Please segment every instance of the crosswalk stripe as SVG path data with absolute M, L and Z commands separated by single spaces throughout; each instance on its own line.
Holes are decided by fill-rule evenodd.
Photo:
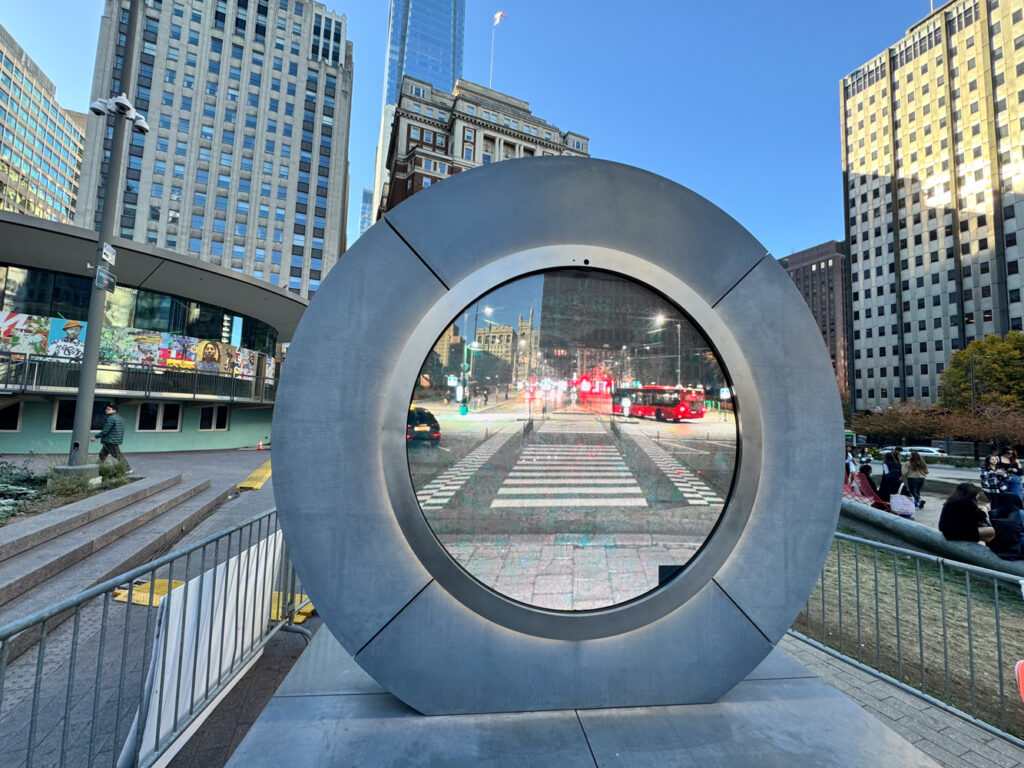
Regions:
M 582 488 L 573 486 L 552 486 L 499 488 L 498 494 L 503 495 L 522 494 L 520 495 L 571 494 L 577 496 L 581 494 L 632 494 L 637 495 L 641 494 L 641 489 L 636 484 L 624 487 L 586 487 Z
M 493 508 L 529 508 L 552 507 L 566 508 L 581 507 L 647 507 L 647 502 L 643 497 L 621 498 L 577 498 L 572 499 L 562 498 L 540 498 L 536 499 L 526 498 L 496 499 L 489 505 Z
M 461 487 L 496 453 L 501 449 L 514 433 L 512 430 L 496 434 L 464 458 L 432 480 L 416 493 L 422 509 L 436 510 L 444 507 Z
M 638 445 L 681 493 L 689 504 L 697 506 L 723 503 L 721 497 L 702 480 L 697 477 L 690 469 L 681 464 L 664 449 L 657 445 L 645 435 L 639 433 L 630 435 Z
M 504 486 L 533 486 L 547 483 L 556 478 L 561 485 L 619 485 L 626 477 L 612 478 L 582 478 L 572 477 L 568 478 L 557 475 L 551 475 L 546 477 L 532 478 L 525 478 L 511 477 L 505 480 Z
M 579 507 L 646 507 L 647 503 L 642 490 L 615 446 L 572 445 L 534 445 L 525 450 L 502 485 L 491 504 L 491 508 L 535 509 L 549 507 L 568 509 Z

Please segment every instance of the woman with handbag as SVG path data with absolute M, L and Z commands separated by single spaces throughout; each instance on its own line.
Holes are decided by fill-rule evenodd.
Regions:
M 928 474 L 928 466 L 924 460 L 917 451 L 911 451 L 909 459 L 902 466 L 902 472 L 905 483 L 913 498 L 915 508 L 923 508 L 925 503 L 920 497 L 925 478 Z
M 942 509 L 939 521 L 939 529 L 948 541 L 989 542 L 995 537 L 995 530 L 989 522 L 986 508 L 979 504 L 980 487 L 969 483 L 960 483 L 948 498 Z

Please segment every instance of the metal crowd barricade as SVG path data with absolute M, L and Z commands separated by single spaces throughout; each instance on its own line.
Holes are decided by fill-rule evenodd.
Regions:
M 5 766 L 119 766 L 152 766 L 249 668 L 269 640 L 282 629 L 309 633 L 295 624 L 296 613 L 308 604 L 283 543 L 274 509 L 112 579 L 0 629 L 0 762 Z M 127 602 L 115 600 L 115 590 L 127 587 Z
M 1024 746 L 1024 708 L 1015 678 L 1015 664 L 1024 657 L 1024 578 L 927 554 L 837 533 L 820 579 L 790 633 L 835 656 L 1019 746 Z

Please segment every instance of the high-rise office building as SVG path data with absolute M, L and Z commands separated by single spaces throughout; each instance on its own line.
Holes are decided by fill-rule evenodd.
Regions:
M 346 19 L 318 3 L 292 0 L 164 0 L 144 3 L 136 39 L 132 85 L 121 82 L 129 0 L 106 0 L 94 75 L 94 96 L 107 96 L 125 91 L 152 128 L 148 135 L 134 134 L 126 149 L 124 190 L 115 232 L 122 237 L 174 249 L 284 287 L 302 295 L 312 295 L 345 248 L 348 183 L 348 150 L 352 76 L 352 45 L 346 38 Z M 115 118 L 91 115 L 76 225 L 98 229 L 105 200 L 104 180 Z
M 876 409 L 900 400 L 941 401 L 940 376 L 951 352 L 978 338 L 1023 327 L 1019 241 L 1024 235 L 1024 165 L 1020 153 L 1024 138 L 1024 0 L 955 0 L 930 13 L 893 45 L 843 79 L 840 85 L 844 190 L 851 290 L 850 333 L 852 406 L 857 410 Z
M 379 203 L 378 215 L 424 188 L 456 173 L 493 162 L 527 157 L 565 155 L 588 157 L 589 139 L 581 134 L 561 130 L 532 114 L 527 102 L 471 82 L 459 80 L 450 94 L 422 81 L 406 76 L 402 81 L 402 92 L 396 109 L 387 164 L 390 181 L 384 188 Z
M 849 276 L 845 243 L 829 241 L 822 244 L 792 254 L 779 260 L 779 264 L 785 269 L 805 300 L 820 330 L 834 368 L 840 393 L 846 395 L 849 389 L 846 328 L 847 302 Z
M 373 211 L 375 207 L 373 196 L 373 190 L 369 188 L 363 188 L 360 209 L 359 227 L 358 234 L 361 235 L 373 224 Z
M 373 193 L 374 200 L 379 202 L 387 179 L 387 161 L 395 110 L 399 98 L 402 78 L 407 75 L 423 81 L 443 91 L 452 91 L 457 80 L 462 77 L 464 26 L 465 22 L 465 0 L 391 0 L 388 28 L 388 41 L 381 122 L 378 144 Z M 376 221 L 376 210 L 371 214 Z
M 465 0 L 392 0 L 389 14 L 387 64 L 385 75 L 384 105 L 397 105 L 402 77 L 407 75 L 427 82 L 440 89 L 450 91 L 462 74 L 465 9 Z
M 7 31 L 0 25 L 0 210 L 8 210 L 65 223 L 73 221 L 79 186 L 86 119 L 84 114 L 62 109 L 57 103 L 54 85 Z

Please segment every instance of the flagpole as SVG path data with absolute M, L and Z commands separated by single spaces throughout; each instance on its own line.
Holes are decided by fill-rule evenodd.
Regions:
M 492 88 L 493 76 L 493 64 L 494 52 L 495 32 L 496 24 L 492 24 L 492 36 L 490 58 L 489 83 L 488 84 L 489 89 Z

